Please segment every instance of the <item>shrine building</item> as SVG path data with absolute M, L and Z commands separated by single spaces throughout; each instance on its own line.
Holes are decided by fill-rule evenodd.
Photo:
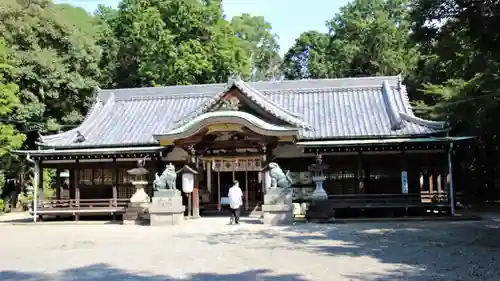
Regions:
M 447 137 L 447 129 L 444 122 L 425 120 L 414 115 L 405 86 L 399 76 L 305 80 L 248 83 L 237 79 L 231 79 L 225 84 L 216 84 L 100 90 L 84 121 L 76 128 L 58 134 L 42 136 L 38 143 L 40 149 L 27 151 L 14 151 L 34 161 L 37 186 L 43 187 L 41 172 L 45 169 L 57 169 L 56 198 L 43 198 L 43 192 L 37 190 L 36 212 L 41 215 L 60 214 L 74 215 L 107 213 L 121 215 L 135 190 L 127 170 L 135 167 L 138 160 L 144 159 L 151 182 L 170 162 L 178 169 L 189 163 L 199 172 L 193 193 L 193 210 L 201 211 L 201 215 L 221 211 L 221 198 L 225 197 L 234 179 L 238 180 L 244 194 L 244 210 L 257 210 L 266 191 L 262 170 L 270 161 L 275 162 L 293 178 L 294 201 L 305 203 L 315 187 L 308 169 L 319 154 L 329 167 L 324 188 L 340 213 L 342 209 L 397 208 L 437 208 L 452 209 L 457 199 L 453 197 L 461 189 L 451 172 L 460 167 L 453 167 L 452 151 L 462 139 Z M 153 196 L 152 185 L 147 188 L 148 195 Z

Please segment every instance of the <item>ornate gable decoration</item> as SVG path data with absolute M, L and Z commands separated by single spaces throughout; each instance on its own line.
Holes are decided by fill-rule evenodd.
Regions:
M 230 93 L 226 93 L 220 100 L 213 108 L 212 111 L 223 110 L 234 110 L 236 111 L 240 109 L 241 105 L 240 101 L 236 95 Z

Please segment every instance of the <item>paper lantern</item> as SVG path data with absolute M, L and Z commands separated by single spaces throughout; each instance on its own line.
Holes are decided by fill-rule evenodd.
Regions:
M 182 174 L 182 189 L 184 193 L 190 193 L 193 191 L 194 185 L 194 174 L 187 172 L 186 172 Z

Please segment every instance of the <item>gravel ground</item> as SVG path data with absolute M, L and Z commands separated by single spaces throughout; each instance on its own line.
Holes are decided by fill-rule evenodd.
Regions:
M 144 281 L 211 280 L 245 281 L 250 280 L 279 280 L 283 281 L 316 280 L 340 281 L 345 280 L 485 280 L 489 281 L 500 280 L 500 221 L 453 222 L 357 223 L 338 225 L 325 225 L 303 224 L 287 227 L 264 227 L 256 219 L 245 218 L 240 226 L 228 226 L 228 218 L 205 218 L 195 221 L 186 221 L 181 225 L 173 227 L 152 227 L 89 223 L 58 223 L 22 224 L 0 223 L 0 281 L 46 281 L 59 280 L 70 281 Z

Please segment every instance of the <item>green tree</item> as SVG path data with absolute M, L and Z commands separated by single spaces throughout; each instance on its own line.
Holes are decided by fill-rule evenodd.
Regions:
M 174 85 L 212 83 L 226 81 L 228 76 L 238 73 L 245 77 L 249 77 L 250 61 L 243 41 L 235 36 L 229 24 L 223 17 L 221 1 L 177 0 L 125 0 L 120 4 L 115 26 L 111 25 L 119 42 L 118 60 L 115 79 L 118 87 L 133 87 L 157 85 Z
M 326 23 L 330 34 L 324 34 L 314 31 L 306 32 L 299 37 L 294 45 L 286 54 L 283 66 L 285 75 L 288 79 L 303 78 L 350 77 L 362 76 L 410 74 L 414 69 L 419 56 L 415 47 L 410 44 L 410 29 L 408 0 L 355 0 L 340 9 L 339 13 Z
M 283 74 L 286 79 L 313 79 L 326 78 L 330 77 L 331 61 L 328 52 L 330 40 L 329 35 L 315 31 L 309 31 L 304 33 L 303 33 L 296 39 L 294 44 L 287 52 L 284 57 L 282 68 Z
M 500 167 L 498 160 L 500 142 L 498 137 L 500 132 L 498 111 L 500 106 L 500 50 L 497 46 L 500 40 L 500 32 L 497 27 L 500 23 L 500 2 L 490 0 L 480 1 L 468 0 L 413 0 L 412 12 L 413 24 L 412 38 L 423 55 L 413 79 L 416 85 L 423 85 L 413 97 L 422 99 L 420 104 L 426 114 L 442 119 L 446 118 L 451 126 L 453 134 L 478 136 L 479 145 L 469 169 L 477 175 L 476 185 L 470 187 L 475 194 L 482 193 L 478 199 L 489 200 L 500 196 L 492 187 L 498 184 L 498 174 Z
M 334 76 L 361 76 L 409 74 L 414 68 L 419 55 L 410 43 L 409 38 L 410 29 L 408 0 L 354 0 L 341 9 L 339 14 L 327 23 L 331 35 L 330 56 L 333 63 L 332 70 Z
M 16 84 L 7 82 L 4 79 L 4 75 L 12 72 L 13 68 L 8 62 L 3 41 L 0 39 L 0 197 L 2 194 L 2 189 L 4 185 L 5 176 L 9 174 L 10 165 L 11 161 L 10 156 L 10 150 L 20 148 L 25 139 L 25 135 L 18 132 L 15 126 L 11 123 L 12 115 L 21 105 L 20 101 L 17 96 L 18 87 Z M 4 208 L 2 207 L 0 211 Z
M 498 14 L 500 10 L 500 3 L 492 1 L 475 1 L 467 0 L 463 1 L 449 0 L 415 0 L 413 4 L 413 13 L 414 27 L 413 37 L 423 56 L 419 64 L 415 79 L 418 84 L 424 85 L 421 91 L 427 114 L 449 119 L 455 131 L 474 135 L 495 134 L 499 131 L 497 112 L 499 106 L 497 93 L 500 89 L 498 78 L 500 74 L 500 50 L 494 47 L 500 40 L 499 31 L 491 26 L 500 23 Z
M 255 16 L 245 13 L 239 16 L 236 16 L 231 19 L 231 26 L 234 31 L 235 35 L 243 41 L 250 55 L 252 62 L 253 79 L 260 81 L 276 78 L 280 75 L 279 67 L 281 60 L 279 53 L 279 45 L 277 41 L 278 37 L 277 35 L 272 33 L 272 27 L 270 23 L 265 20 L 263 16 Z
M 97 31 L 92 28 L 90 16 L 79 9 L 72 10 L 69 6 L 58 6 L 47 0 L 6 0 L 0 2 L 0 34 L 4 38 L 16 70 L 6 76 L 6 80 L 15 82 L 19 87 L 18 96 L 23 106 L 13 113 L 16 119 L 33 122 L 28 124 L 22 130 L 39 130 L 44 131 L 57 129 L 60 123 L 73 124 L 81 121 L 88 107 L 93 101 L 100 73 L 99 69 L 100 49 L 96 42 Z M 36 126 L 34 122 L 44 123 Z

